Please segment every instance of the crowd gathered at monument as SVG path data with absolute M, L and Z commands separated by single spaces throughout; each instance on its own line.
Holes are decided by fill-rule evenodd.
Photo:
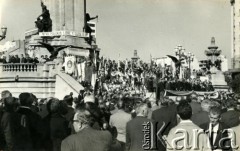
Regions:
M 0 139 L 0 150 L 31 150 L 78 151 L 85 150 L 98 151 L 107 150 L 114 151 L 137 150 L 135 151 L 143 150 L 144 141 L 143 124 L 147 122 L 157 122 L 156 131 L 152 131 L 152 135 L 157 135 L 162 139 L 150 140 L 155 142 L 153 150 L 169 150 L 172 146 L 168 144 L 173 138 L 179 136 L 174 131 L 181 128 L 192 134 L 192 130 L 199 129 L 207 130 L 211 127 L 222 133 L 216 133 L 215 137 L 216 149 L 231 150 L 228 146 L 231 140 L 224 142 L 224 144 L 218 144 L 219 138 L 229 136 L 223 130 L 231 128 L 235 132 L 237 143 L 239 143 L 239 135 L 238 131 L 240 131 L 239 108 L 236 108 L 239 100 L 239 96 L 233 94 L 221 93 L 218 98 L 213 98 L 206 96 L 203 98 L 199 97 L 197 93 L 193 93 L 187 97 L 179 96 L 174 100 L 166 96 L 161 96 L 159 100 L 152 96 L 146 98 L 142 95 L 134 96 L 130 96 L 120 91 L 113 93 L 106 91 L 100 93 L 95 92 L 91 89 L 86 88 L 80 91 L 78 97 L 73 97 L 72 92 L 63 98 L 50 98 L 38 99 L 34 94 L 25 92 L 20 94 L 19 97 L 13 97 L 11 93 L 7 90 L 1 92 L 1 101 L 0 116 L 1 120 Z M 197 150 L 212 150 L 214 145 L 207 146 L 202 140 L 198 140 L 200 145 Z M 204 133 L 201 139 L 209 137 Z M 179 144 L 184 144 L 181 140 Z M 164 129 L 160 130 L 163 125 Z
M 39 65 L 45 65 L 43 79 L 47 79 L 49 75 L 53 79 L 57 79 L 56 73 L 62 72 L 64 77 L 62 81 L 74 91 L 61 98 L 59 96 L 44 98 L 38 98 L 36 94 L 28 92 L 12 92 L 6 89 L 1 91 L 0 106 L 0 151 L 142 151 L 146 150 L 161 151 L 174 151 L 178 150 L 189 151 L 238 151 L 240 146 L 240 95 L 229 90 L 222 91 L 216 90 L 211 80 L 213 74 L 217 75 L 222 69 L 222 60 L 217 57 L 222 53 L 215 44 L 215 37 L 211 41 L 211 45 L 205 53 L 208 57 L 205 70 L 191 69 L 194 54 L 185 55 L 182 46 L 178 46 L 176 50 L 176 56 L 166 55 L 173 60 L 171 64 L 158 64 L 151 59 L 150 63 L 143 62 L 136 54 L 131 60 L 114 60 L 100 57 L 98 47 L 96 43 L 96 29 L 92 29 L 95 24 L 90 25 L 90 20 L 98 19 L 98 15 L 92 18 L 86 11 L 86 1 L 84 1 L 84 21 L 81 36 L 74 31 L 67 31 L 72 26 L 72 30 L 80 29 L 78 25 L 79 12 L 77 10 L 79 2 L 75 1 L 68 2 L 56 1 L 48 3 L 54 11 L 47 8 L 45 1 L 41 1 L 42 12 L 35 21 L 36 33 L 29 35 L 33 41 L 32 46 L 35 54 L 35 48 L 39 48 L 42 53 L 45 48 L 51 55 L 31 56 L 27 49 L 25 54 L 16 54 L 6 51 L 6 55 L 1 54 L 0 63 L 3 67 L 3 72 L 11 73 L 22 72 L 43 72 L 35 67 Z M 18 74 L 13 81 L 6 81 L 17 85 L 20 79 Z M 44 86 L 48 86 L 41 80 L 35 80 Z M 80 91 L 72 87 L 75 81 Z M 221 71 L 219 80 L 225 75 Z M 59 84 L 50 88 L 58 89 Z M 33 64 L 35 71 L 28 65 Z M 54 14 L 51 20 L 51 10 Z M 15 70 L 15 63 L 19 68 Z M 56 29 L 60 31 L 53 34 Z M 66 80 L 72 81 L 70 85 Z M 53 74 L 47 74 L 53 70 Z M 182 65 L 183 59 L 186 64 Z

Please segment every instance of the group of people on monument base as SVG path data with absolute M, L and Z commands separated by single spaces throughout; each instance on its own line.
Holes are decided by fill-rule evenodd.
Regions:
M 153 98 L 136 98 L 132 101 L 120 94 L 118 97 L 108 100 L 100 95 L 93 95 L 90 90 L 82 91 L 79 94 L 78 98 L 73 98 L 72 93 L 65 96 L 62 101 L 55 98 L 42 99 L 37 101 L 36 96 L 30 93 L 21 93 L 18 98 L 14 98 L 9 91 L 2 91 L 2 95 L 0 113 L 1 124 L 0 133 L 0 150 L 21 150 L 72 151 L 102 151 L 106 150 L 115 151 L 135 151 L 144 150 L 143 146 L 143 142 L 146 138 L 143 132 L 144 124 L 148 122 L 153 123 L 158 123 L 151 135 L 158 135 L 158 139 L 154 140 L 154 144 L 153 149 L 162 151 L 171 149 L 175 150 L 182 145 L 184 145 L 184 141 L 190 141 L 186 144 L 193 144 L 193 134 L 194 130 L 204 130 L 210 133 L 202 133 L 197 140 L 198 146 L 197 150 L 234 150 L 234 144 L 230 144 L 232 148 L 228 148 L 230 139 L 236 139 L 236 145 L 240 145 L 239 139 L 240 137 L 238 132 L 240 129 L 239 111 L 235 110 L 236 101 L 229 97 L 227 101 L 207 99 L 202 101 L 194 94 L 187 98 L 177 97 L 177 102 L 165 97 L 157 101 Z M 227 138 L 229 130 L 225 131 L 228 127 L 236 134 L 236 138 L 231 137 L 225 141 L 221 140 Z M 185 138 L 175 142 L 174 139 L 183 136 L 183 133 L 187 133 L 190 138 Z M 178 129 L 183 129 L 182 133 L 175 133 Z M 191 150 L 191 148 L 184 146 L 183 150 Z M 210 147 L 205 142 L 210 141 Z
M 19 55 L 9 55 L 8 59 L 7 60 L 6 56 L 2 56 L 0 59 L 0 63 L 5 63 L 3 64 L 8 63 L 44 63 L 49 60 L 49 58 L 46 54 L 45 57 L 43 54 L 40 58 L 36 57 L 31 57 L 27 54 L 24 56 L 22 53 L 19 58 Z
M 202 81 L 199 79 L 193 79 L 184 80 L 186 79 L 179 80 L 173 79 L 165 80 L 167 79 L 162 79 L 158 82 L 158 86 L 161 92 L 162 91 L 166 90 L 183 91 L 214 91 L 214 88 L 211 82 L 206 80 L 207 81 Z

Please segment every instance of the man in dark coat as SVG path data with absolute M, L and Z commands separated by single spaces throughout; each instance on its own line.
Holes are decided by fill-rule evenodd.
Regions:
M 234 100 L 230 99 L 229 98 L 226 102 L 227 107 L 227 111 L 223 113 L 222 112 L 222 116 L 221 121 L 227 125 L 230 127 L 228 128 L 231 128 L 239 125 L 240 123 L 240 118 L 239 120 L 240 114 L 240 113 L 233 108 L 238 105 L 236 103 Z
M 76 134 L 71 135 L 62 141 L 61 147 L 61 151 L 105 151 L 110 149 L 112 142 L 112 137 L 109 131 L 102 131 L 96 130 L 90 127 L 91 119 L 91 114 L 85 109 L 80 109 L 75 113 L 73 121 L 74 130 L 76 131 Z
M 21 54 L 20 63 L 26 63 L 26 59 L 23 54 Z
M 161 103 L 161 108 L 154 111 L 153 111 L 152 115 L 152 119 L 158 123 L 157 126 L 157 132 L 163 125 L 164 122 L 165 124 L 165 125 L 161 134 L 162 136 L 164 135 L 168 135 L 168 134 L 171 129 L 172 128 L 177 125 L 177 115 L 176 108 L 168 105 L 168 99 L 164 98 Z M 158 141 L 158 148 L 160 151 L 164 151 L 166 149 L 163 145 L 162 142 Z
M 33 95 L 30 93 L 22 93 L 19 95 L 20 105 L 19 109 L 17 112 L 26 116 L 27 121 L 30 133 L 31 139 L 33 143 L 33 150 L 38 150 L 42 148 L 42 141 L 44 134 L 42 120 L 40 116 L 36 113 L 31 110 L 31 108 L 30 108 L 33 102 Z
M 206 99 L 207 100 L 203 100 L 201 103 L 201 109 L 203 109 L 199 112 L 192 115 L 191 119 L 193 122 L 195 124 L 199 126 L 205 123 L 208 123 L 209 121 L 208 113 L 211 106 L 211 101 Z
M 10 97 L 8 97 L 3 99 L 4 105 L 4 113 L 1 120 L 0 128 L 3 132 L 4 136 L 4 141 L 6 144 L 3 150 L 13 151 L 15 150 L 28 151 L 32 150 L 32 143 L 29 132 L 27 127 L 26 118 L 25 116 L 15 112 L 17 109 L 18 104 L 18 100 L 16 98 Z
M 126 151 L 144 151 L 144 143 L 141 141 L 144 141 L 144 132 L 143 134 L 144 125 L 146 124 L 150 126 L 155 126 L 155 125 L 152 120 L 148 119 L 147 120 L 148 110 L 147 104 L 140 104 L 136 109 L 137 116 L 133 119 L 127 123 L 126 132 Z M 156 148 L 156 140 L 151 140 L 151 142 L 154 142 L 153 147 Z M 156 135 L 155 132 L 152 134 L 149 135 Z M 149 129 L 151 129 L 150 127 Z
M 20 63 L 20 57 L 19 59 L 18 55 L 15 55 L 15 63 Z
M 49 101 L 51 101 L 50 110 L 50 122 L 49 120 L 50 128 L 50 139 L 52 143 L 52 150 L 55 151 L 60 151 L 61 149 L 61 144 L 62 140 L 66 138 L 70 133 L 71 132 L 69 129 L 68 125 L 69 123 L 64 116 L 67 112 L 67 105 L 62 101 L 57 100 L 59 99 L 54 98 Z
M 73 104 L 73 97 L 70 95 L 66 95 L 63 100 L 67 105 L 67 114 L 65 116 L 68 122 L 70 122 L 73 118 L 74 114 L 74 110 L 72 106 Z
M 190 97 L 190 102 L 191 100 L 190 104 L 192 109 L 193 114 L 195 114 L 201 111 L 202 110 L 200 102 L 198 102 L 197 93 L 196 95 L 191 95 Z

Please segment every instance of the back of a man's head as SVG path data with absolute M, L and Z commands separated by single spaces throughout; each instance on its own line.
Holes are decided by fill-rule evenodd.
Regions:
M 236 106 L 237 106 L 237 102 L 236 101 L 232 99 L 228 99 L 226 102 L 226 106 L 228 109 L 233 108 Z
M 161 100 L 161 105 L 164 106 L 168 106 L 169 104 L 169 99 L 166 97 L 162 97 Z
M 117 105 L 118 109 L 124 109 L 125 107 L 125 105 L 122 99 L 120 100 L 118 100 Z
M 140 103 L 138 104 L 137 104 L 136 109 L 136 113 L 139 117 L 140 116 L 146 117 L 148 114 L 148 107 L 146 103 Z
M 3 99 L 8 97 L 12 97 L 12 95 L 10 91 L 6 90 L 5 90 L 1 92 L 1 98 Z
M 220 116 L 222 112 L 220 107 L 218 106 L 212 106 L 209 111 L 209 114 L 215 115 L 219 115 Z
M 211 106 L 211 101 L 208 99 L 206 99 L 201 102 L 201 107 L 203 111 L 208 112 L 209 112 L 209 110 Z
M 26 93 L 21 93 L 19 96 L 20 104 L 21 106 L 25 106 L 30 107 L 32 105 L 33 101 L 32 94 L 30 93 L 24 92 Z
M 19 102 L 18 102 L 17 98 L 11 97 L 7 97 L 3 99 L 5 111 L 9 112 L 13 112 L 16 111 L 17 107 L 19 106 Z
M 70 95 L 66 95 L 63 99 L 64 103 L 65 101 L 67 105 L 72 106 L 73 102 L 73 97 Z
M 187 120 L 191 118 L 192 114 L 192 109 L 190 105 L 188 103 L 184 102 L 179 104 L 178 104 L 177 108 L 177 112 L 181 119 L 183 120 Z
M 84 98 L 84 103 L 91 102 L 91 103 L 95 103 L 95 97 L 91 94 L 87 94 Z
M 76 114 L 76 120 L 77 120 L 81 123 L 87 125 L 89 125 L 91 122 L 92 118 L 91 113 L 87 110 L 83 108 L 79 109 L 78 109 L 75 114 Z
M 63 101 L 61 101 L 56 98 L 52 98 L 49 100 L 50 105 L 49 106 L 50 108 L 50 112 L 53 113 L 57 113 L 63 115 L 64 115 L 68 112 L 67 108 L 67 104 Z

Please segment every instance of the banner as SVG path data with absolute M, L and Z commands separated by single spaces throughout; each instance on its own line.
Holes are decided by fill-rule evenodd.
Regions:
M 85 67 L 86 61 L 83 62 L 78 64 L 77 65 L 77 69 L 79 77 L 79 79 L 77 79 L 81 82 L 84 81 L 85 77 Z
M 68 35 L 70 36 L 85 37 L 89 37 L 89 34 L 87 33 L 82 32 L 68 31 L 53 31 L 51 32 L 40 32 L 39 35 L 41 37 L 47 37 L 60 36 L 64 36 Z
M 76 66 L 76 60 L 75 56 L 68 56 L 70 57 L 65 57 L 65 61 L 63 66 L 65 67 L 65 73 L 69 74 L 73 74 L 75 70 Z
M 194 93 L 198 93 L 196 94 L 201 96 L 208 95 L 209 95 L 213 97 L 214 97 L 218 96 L 218 92 L 213 92 L 215 91 L 210 92 L 198 91 L 179 91 L 165 90 L 165 95 L 163 96 L 186 96 L 190 95 Z

